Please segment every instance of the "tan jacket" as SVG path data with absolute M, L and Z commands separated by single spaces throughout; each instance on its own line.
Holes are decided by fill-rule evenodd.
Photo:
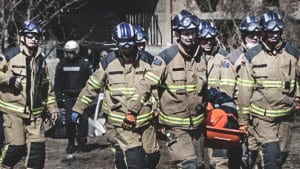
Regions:
M 19 46 L 21 47 L 12 48 L 7 51 L 4 55 L 0 55 L 0 111 L 17 115 L 24 118 L 36 117 L 40 117 L 42 112 L 47 108 L 51 113 L 57 112 L 57 106 L 48 73 L 48 69 L 46 64 L 44 55 L 41 53 L 41 49 L 38 49 L 36 54 L 32 58 L 26 66 L 26 58 L 31 58 L 25 55 L 26 48 L 23 46 Z M 10 84 L 9 86 L 9 81 L 13 76 L 17 76 L 21 77 L 22 81 L 22 89 L 20 92 L 15 90 Z M 31 70 L 29 70 L 31 75 L 27 74 L 29 63 L 31 66 Z M 30 84 L 30 88 L 25 87 Z M 26 94 L 26 88 L 29 89 Z M 29 106 L 26 102 L 30 103 Z
M 146 52 L 139 52 L 139 59 L 134 63 L 125 61 L 121 55 L 117 52 L 112 52 L 101 61 L 101 65 L 99 69 L 91 75 L 86 85 L 82 90 L 73 108 L 73 110 L 81 114 L 95 98 L 102 88 L 104 91 L 104 101 L 103 107 L 108 115 L 108 122 L 114 125 L 121 126 L 126 114 L 128 113 L 128 107 L 130 100 L 136 100 L 137 98 L 135 94 L 138 82 L 143 76 L 146 71 L 150 69 L 150 65 L 153 59 L 153 56 Z M 152 118 L 152 101 L 147 101 L 142 108 L 140 115 L 137 118 L 137 127 L 150 123 L 149 122 Z
M 146 73 L 144 78 L 140 82 L 138 89 L 139 95 L 138 100 L 131 103 L 129 107 L 129 111 L 139 113 L 145 99 L 149 94 L 153 88 L 157 88 L 160 104 L 161 111 L 159 117 L 159 122 L 162 124 L 188 129 L 195 129 L 203 122 L 205 113 L 203 107 L 205 106 L 204 99 L 207 89 L 207 75 L 206 77 L 207 70 L 205 60 L 201 56 L 200 47 L 198 47 L 194 55 L 192 56 L 186 53 L 182 47 L 178 44 L 176 44 L 165 50 L 155 57 L 152 65 L 152 69 Z
M 214 88 L 218 89 L 223 92 L 225 92 L 228 96 L 233 97 L 236 82 L 235 79 L 235 73 L 233 69 L 233 67 L 231 63 L 226 57 L 228 53 L 227 51 L 221 48 L 216 48 L 212 55 L 205 54 L 204 56 L 207 64 L 208 76 L 208 87 L 210 88 Z
M 266 44 L 263 43 L 252 48 L 245 53 L 245 64 L 242 64 L 240 72 L 240 78 L 238 84 L 238 103 L 242 113 L 246 114 L 250 113 L 254 115 L 268 120 L 272 120 L 291 114 L 295 107 L 294 99 L 296 96 L 300 96 L 298 83 L 300 79 L 300 72 L 299 53 L 295 48 L 288 44 L 282 44 L 282 46 L 276 50 L 272 51 L 268 48 Z M 248 118 L 242 119 L 246 125 Z

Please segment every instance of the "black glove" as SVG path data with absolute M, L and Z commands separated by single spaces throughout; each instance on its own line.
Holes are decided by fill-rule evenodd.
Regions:
M 11 86 L 18 91 L 22 91 L 23 89 L 21 81 L 21 78 L 17 77 L 18 76 L 14 76 L 10 78 L 9 81 L 9 85 Z

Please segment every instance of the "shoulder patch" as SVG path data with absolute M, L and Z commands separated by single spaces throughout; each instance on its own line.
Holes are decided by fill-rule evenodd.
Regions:
M 224 61 L 222 65 L 222 67 L 227 68 L 229 68 L 230 64 L 228 61 Z
M 242 47 L 240 47 L 234 50 L 230 53 L 228 54 L 226 58 L 232 63 L 230 64 L 233 64 L 234 65 L 236 61 L 240 56 L 243 52 L 243 51 Z
M 158 65 L 159 67 L 162 63 L 162 61 L 160 59 L 156 58 L 155 58 L 152 63 L 154 65 Z
M 103 69 L 105 70 L 107 67 L 107 65 L 115 59 L 117 58 L 115 52 L 116 51 L 113 51 L 111 52 L 99 62 L 101 63 Z
M 178 49 L 176 45 L 172 45 L 172 46 L 164 50 L 160 53 L 159 52 L 159 57 L 160 55 L 162 59 L 163 58 L 166 64 L 170 63 L 171 60 L 175 57 L 179 50 Z
M 154 56 L 149 53 L 150 52 L 144 51 L 142 51 L 138 54 L 140 55 L 140 59 L 149 64 L 151 64 L 153 62 Z
M 85 58 L 84 60 L 85 62 L 89 62 L 89 60 Z
M 298 50 L 289 43 L 288 42 L 285 46 L 285 48 L 286 52 L 292 55 L 297 59 L 299 59 L 300 55 L 300 51 Z
M 218 53 L 224 56 L 227 56 L 229 54 L 225 49 L 221 48 L 219 48 Z
M 3 55 L 5 56 L 7 62 L 12 58 L 21 52 L 20 49 L 20 47 L 12 47 L 14 48 L 9 48 L 6 52 L 5 51 Z
M 255 56 L 260 52 L 262 51 L 262 47 L 260 43 L 259 45 L 257 45 L 254 47 L 248 50 L 245 54 L 245 56 L 250 63 L 253 58 Z

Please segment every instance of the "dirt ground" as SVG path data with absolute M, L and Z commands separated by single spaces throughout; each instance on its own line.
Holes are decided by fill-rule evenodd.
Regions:
M 45 169 L 114 169 L 113 153 L 112 152 L 109 144 L 104 137 L 94 137 L 88 139 L 88 152 L 78 152 L 74 154 L 75 159 L 69 160 L 66 159 L 66 155 L 65 148 L 67 143 L 67 139 L 60 139 L 46 138 L 46 154 Z M 289 156 L 283 168 L 284 169 L 300 169 L 300 121 L 300 114 L 298 114 L 294 127 L 291 147 Z M 170 169 L 172 168 L 170 163 L 168 153 L 165 144 L 165 142 L 161 140 L 160 142 L 162 155 L 157 169 Z M 23 168 L 21 163 L 15 168 Z

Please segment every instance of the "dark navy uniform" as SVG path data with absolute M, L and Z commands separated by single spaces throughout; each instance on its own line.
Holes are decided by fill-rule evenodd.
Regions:
M 79 145 L 83 145 L 87 142 L 88 124 L 88 117 L 89 113 L 85 113 L 85 115 L 80 118 L 78 126 L 78 133 L 76 138 L 76 124 L 71 122 L 71 118 L 72 108 L 81 90 L 85 85 L 86 82 L 93 71 L 92 65 L 89 60 L 81 57 L 71 59 L 64 59 L 59 62 L 56 69 L 55 79 L 55 83 L 54 87 L 58 102 L 59 108 L 64 108 L 66 111 L 66 128 L 67 136 L 69 140 L 69 144 L 67 149 L 68 153 L 72 153 L 75 149 L 74 150 L 75 140 L 75 136 Z

